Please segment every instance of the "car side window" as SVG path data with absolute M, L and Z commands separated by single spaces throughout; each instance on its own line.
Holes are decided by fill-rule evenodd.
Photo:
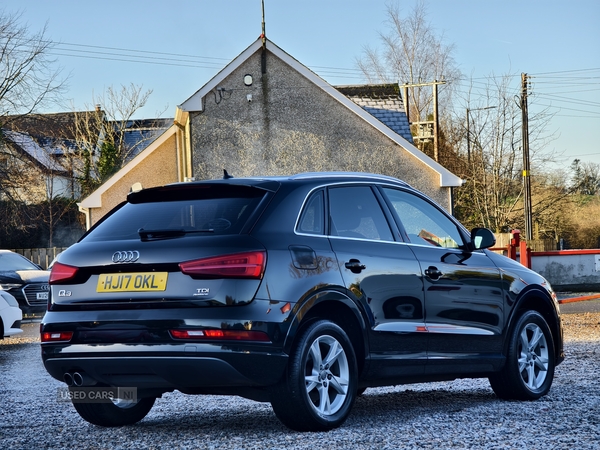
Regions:
M 383 189 L 402 223 L 411 243 L 435 246 L 435 247 L 454 248 L 458 248 L 463 246 L 464 242 L 457 226 L 444 214 L 430 203 L 419 197 L 407 192 L 395 189 L 387 188 Z
M 393 236 L 388 223 L 378 201 L 370 187 L 366 186 L 349 186 L 329 188 L 330 222 L 331 235 L 336 236 L 375 240 L 394 241 Z
M 318 191 L 312 195 L 306 203 L 299 220 L 297 231 L 301 233 L 320 235 L 324 235 L 324 196 L 323 191 Z

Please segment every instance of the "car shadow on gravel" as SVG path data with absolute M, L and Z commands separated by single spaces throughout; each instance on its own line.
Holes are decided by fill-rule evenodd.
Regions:
M 201 395 L 188 401 L 192 403 L 186 412 L 182 412 L 180 403 L 176 408 L 177 402 L 158 400 L 157 404 L 150 414 L 141 422 L 135 425 L 136 429 L 146 432 L 176 434 L 202 431 L 209 434 L 221 433 L 225 430 L 232 435 L 246 435 L 250 429 L 254 434 L 291 432 L 279 422 L 268 403 L 258 403 L 232 397 L 221 397 L 222 408 L 203 408 Z M 392 423 L 401 418 L 417 419 L 422 415 L 442 414 L 449 415 L 465 412 L 483 405 L 489 405 L 499 401 L 491 389 L 474 388 L 470 390 L 453 391 L 442 389 L 415 391 L 409 389 L 393 392 L 377 392 L 384 388 L 369 390 L 357 399 L 348 420 L 343 426 L 353 427 L 354 422 Z M 230 403 L 240 403 L 236 407 Z
M 491 389 L 474 388 L 470 390 L 455 391 L 442 389 L 414 391 L 410 389 L 394 392 L 377 392 L 370 389 L 356 400 L 350 419 L 354 416 L 368 417 L 372 420 L 381 421 L 396 421 L 399 416 L 408 416 L 415 418 L 422 414 L 429 416 L 433 413 L 440 413 L 451 414 L 460 412 L 499 401 Z
M 145 428 L 144 432 L 151 431 L 173 433 L 184 433 L 190 430 L 203 431 L 209 433 L 219 433 L 225 430 L 231 434 L 246 433 L 250 430 L 258 432 L 279 432 L 287 429 L 275 416 L 270 404 L 255 402 L 236 397 L 222 396 L 188 396 L 175 393 L 168 395 L 179 397 L 175 398 L 158 399 L 155 405 L 147 417 L 142 421 L 135 425 L 136 428 Z

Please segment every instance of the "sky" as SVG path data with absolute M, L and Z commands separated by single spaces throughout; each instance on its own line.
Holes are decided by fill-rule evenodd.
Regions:
M 138 112 L 136 118 L 173 117 L 176 108 L 205 84 L 221 69 L 260 36 L 262 13 L 261 0 L 185 0 L 177 2 L 142 0 L 1 0 L 0 9 L 7 13 L 22 12 L 21 21 L 33 32 L 46 27 L 46 38 L 58 43 L 52 52 L 68 81 L 65 106 L 42 112 L 57 112 L 91 107 L 94 98 L 110 87 L 134 84 L 152 92 L 145 107 Z M 600 0 L 425 0 L 428 22 L 446 45 L 453 45 L 454 60 L 464 75 L 480 81 L 489 76 L 515 75 L 511 85 L 518 94 L 521 73 L 528 73 L 532 82 L 529 98 L 530 115 L 547 108 L 553 114 L 546 131 L 556 137 L 542 150 L 562 155 L 555 167 L 567 167 L 576 157 L 583 162 L 600 163 Z M 271 41 L 333 85 L 358 84 L 366 82 L 355 65 L 365 47 L 381 48 L 380 33 L 386 31 L 386 0 L 265 0 L 266 35 Z M 407 15 L 415 5 L 415 0 L 395 0 Z M 458 89 L 466 93 L 466 83 Z

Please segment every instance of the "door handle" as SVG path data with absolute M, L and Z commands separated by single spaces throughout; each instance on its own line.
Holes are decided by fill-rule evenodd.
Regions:
M 352 272 L 356 274 L 360 273 L 362 270 L 366 269 L 366 266 L 360 263 L 360 261 L 356 259 L 350 259 L 349 261 L 345 263 L 345 267 L 351 271 Z
M 424 272 L 427 277 L 435 281 L 440 279 L 443 275 L 443 274 L 437 267 L 433 266 L 429 266 Z

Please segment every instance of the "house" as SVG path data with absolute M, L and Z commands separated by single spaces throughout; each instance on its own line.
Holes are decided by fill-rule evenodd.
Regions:
M 122 146 L 126 162 L 131 160 L 145 149 L 150 143 L 172 125 L 173 119 L 155 119 L 133 120 L 121 122 L 107 120 L 103 111 L 99 107 L 92 111 L 86 111 L 46 114 L 35 114 L 6 117 L 1 129 L 0 150 L 0 171 L 7 171 L 1 178 L 0 187 L 0 200 L 6 196 L 31 204 L 58 197 L 80 198 L 80 186 L 78 180 L 82 175 L 84 163 L 81 152 L 84 148 L 92 150 L 92 157 L 97 159 L 99 149 L 108 133 L 113 133 L 113 140 L 116 145 Z
M 95 192 L 80 203 L 80 209 L 86 214 L 88 226 L 92 224 L 124 198 L 134 185 L 138 188 L 179 181 L 220 178 L 225 168 L 235 177 L 281 175 L 312 171 L 354 171 L 380 173 L 400 178 L 429 195 L 451 212 L 452 206 L 452 188 L 462 185 L 463 181 L 413 146 L 398 85 L 350 86 L 334 87 L 267 39 L 259 38 L 194 94 L 177 107 L 174 125 L 169 129 Z
M 178 181 L 185 181 L 180 169 L 183 165 L 181 161 L 180 153 L 181 143 L 176 140 L 181 138 L 181 131 L 176 125 L 172 125 L 152 141 L 146 148 L 131 159 L 123 168 L 110 178 L 91 194 L 79 203 L 79 209 L 85 216 L 86 225 L 88 229 L 115 206 L 123 201 L 131 190 L 146 187 L 158 186 Z
M 0 144 L 0 166 L 6 171 L 0 191 L 0 197 L 10 196 L 28 204 L 36 203 L 58 197 L 79 198 L 79 185 L 75 182 L 76 174 L 76 163 L 72 157 L 77 147 L 73 124 L 77 113 L 57 113 L 55 114 L 38 114 L 6 117 L 1 131 L 2 137 Z
M 2 128 L 2 146 L 0 152 L 0 159 L 5 166 L 12 165 L 12 175 L 18 174 L 19 183 L 15 187 L 19 194 L 14 197 L 22 199 L 27 203 L 34 203 L 55 197 L 78 198 L 80 193 L 77 179 L 81 177 L 84 163 L 81 156 L 82 148 L 99 149 L 107 133 L 112 133 L 115 144 L 123 148 L 126 163 L 143 151 L 150 143 L 172 125 L 173 119 L 149 119 L 122 121 L 108 121 L 101 108 L 92 111 L 46 114 L 37 114 L 9 117 Z M 92 151 L 93 157 L 97 159 L 99 153 Z
M 173 124 L 173 118 L 156 118 L 152 119 L 130 120 L 122 124 L 114 121 L 107 122 L 108 127 L 116 131 L 121 130 L 119 138 L 122 139 L 126 155 L 126 162 L 128 162 L 138 155 L 159 136 Z

